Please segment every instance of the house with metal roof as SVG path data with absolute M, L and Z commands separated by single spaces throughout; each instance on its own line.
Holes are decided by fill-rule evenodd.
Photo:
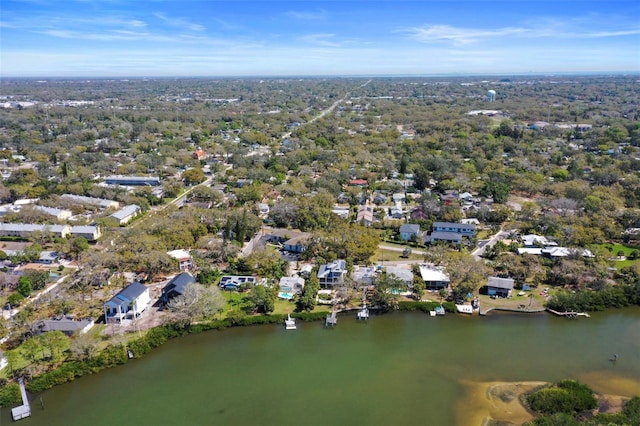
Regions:
M 399 229 L 400 237 L 401 240 L 406 241 L 417 240 L 420 235 L 420 226 L 417 224 L 410 224 L 404 223 L 406 224 L 401 225 Z
M 58 220 L 67 220 L 72 216 L 72 212 L 70 210 L 53 208 L 44 206 L 33 205 L 33 209 L 39 212 L 41 212 L 54 217 Z
M 514 286 L 514 280 L 510 278 L 489 277 L 486 285 L 487 289 L 487 293 L 489 296 L 510 297 Z
M 156 176 L 133 176 L 115 175 L 105 177 L 104 182 L 109 185 L 136 186 L 156 186 L 160 185 L 160 178 Z
M 448 287 L 450 282 L 450 278 L 443 267 L 438 267 L 431 264 L 420 264 L 419 267 L 421 277 L 425 283 L 426 290 L 438 290 L 443 289 Z
M 101 237 L 101 229 L 97 226 L 87 226 L 89 225 L 84 226 L 78 225 L 80 226 L 75 226 L 71 227 L 70 232 L 71 237 L 84 237 L 88 241 L 92 242 L 96 240 Z
M 139 214 L 141 210 L 140 206 L 135 204 L 131 204 L 126 206 L 112 214 L 108 217 L 112 217 L 117 220 L 119 225 L 124 225 L 130 221 L 134 218 Z
M 104 304 L 105 323 L 115 322 L 119 322 L 125 319 L 133 319 L 138 317 L 146 308 L 151 300 L 148 288 L 139 282 L 135 281 L 118 293 L 112 298 Z
M 51 234 L 56 237 L 66 238 L 71 232 L 71 227 L 67 225 L 30 224 L 12 223 L 0 223 L 0 236 L 8 236 L 28 238 L 32 236 L 35 233 Z
M 58 319 L 41 320 L 34 323 L 31 327 L 32 332 L 38 334 L 53 331 L 62 331 L 66 336 L 71 336 L 75 333 L 84 334 L 94 326 L 94 321 L 90 319 L 79 320 L 79 321 L 67 318 Z
M 335 285 L 339 285 L 343 283 L 347 272 L 346 265 L 346 261 L 342 259 L 339 259 L 320 266 L 317 274 L 321 287 L 332 287 Z
M 70 202 L 81 205 L 89 205 L 98 207 L 102 209 L 107 209 L 112 208 L 116 209 L 119 208 L 119 202 L 112 200 L 103 199 L 72 194 L 63 194 L 60 198 Z
M 195 278 L 191 274 L 187 272 L 182 272 L 174 277 L 163 287 L 160 299 L 161 303 L 168 303 L 171 299 L 184 293 L 185 289 L 188 285 L 196 282 Z
M 476 229 L 476 225 L 472 223 L 463 223 L 441 222 L 433 222 L 433 232 L 452 232 L 460 234 L 464 236 L 471 237 L 475 235 Z

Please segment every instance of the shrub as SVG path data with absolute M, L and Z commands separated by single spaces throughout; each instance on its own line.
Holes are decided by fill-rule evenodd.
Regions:
M 540 389 L 531 393 L 526 396 L 526 401 L 531 409 L 539 413 L 548 414 L 564 413 L 571 414 L 593 409 L 597 406 L 597 401 L 591 389 L 585 385 L 573 380 L 564 380 L 554 385 Z
M 0 406 L 5 407 L 16 405 L 21 403 L 21 395 L 19 385 L 16 383 L 11 383 L 6 385 L 0 389 Z

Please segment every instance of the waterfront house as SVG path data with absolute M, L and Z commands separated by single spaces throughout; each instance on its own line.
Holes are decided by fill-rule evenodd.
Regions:
M 132 283 L 118 293 L 112 298 L 104 304 L 104 308 L 105 322 L 119 322 L 124 319 L 132 319 L 138 317 L 146 308 L 150 301 L 149 289 L 138 281 Z
M 305 283 L 305 279 L 299 276 L 294 276 L 290 277 L 282 277 L 279 282 L 279 289 L 281 292 L 293 294 L 297 293 L 301 293 L 304 287 Z
M 123 225 L 129 222 L 139 214 L 141 210 L 140 206 L 135 204 L 131 204 L 126 206 L 112 214 L 109 216 L 116 219 L 119 225 Z
M 387 266 L 385 269 L 387 276 L 392 276 L 396 279 L 401 281 L 407 288 L 411 288 L 413 284 L 413 280 L 414 276 L 411 270 L 399 267 Z
M 431 264 L 421 264 L 419 267 L 421 277 L 425 283 L 426 290 L 438 290 L 448 288 L 450 281 L 449 275 L 445 272 L 444 268 L 435 266 Z
M 94 325 L 94 321 L 91 319 L 85 319 L 77 321 L 69 318 L 60 318 L 62 319 L 41 320 L 34 323 L 31 327 L 32 333 L 37 334 L 53 331 L 62 331 L 66 336 L 71 336 L 75 333 L 84 334 L 90 330 Z
M 487 289 L 487 294 L 490 296 L 506 297 L 510 297 L 512 293 L 514 286 L 514 280 L 510 278 L 489 277 L 486 285 Z
M 357 287 L 366 287 L 372 285 L 377 275 L 376 269 L 373 267 L 357 266 L 353 272 L 352 275 L 353 282 L 359 286 Z
M 230 291 L 237 291 L 242 289 L 245 287 L 253 287 L 256 283 L 256 278 L 252 276 L 235 276 L 227 275 L 222 277 L 219 285 L 222 289 Z
M 347 271 L 346 266 L 346 261 L 342 259 L 339 259 L 332 262 L 320 266 L 317 274 L 321 287 L 331 287 L 343 284 Z
M 413 241 L 417 240 L 420 235 L 420 226 L 417 224 L 404 224 L 400 226 L 399 231 L 400 235 L 400 239 L 404 241 Z
M 165 304 L 169 302 L 173 298 L 184 293 L 185 288 L 190 284 L 196 282 L 195 278 L 191 274 L 187 272 L 182 272 L 171 279 L 163 288 L 161 294 L 160 301 Z

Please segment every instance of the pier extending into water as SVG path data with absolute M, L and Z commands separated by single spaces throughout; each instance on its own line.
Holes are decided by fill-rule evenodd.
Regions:
M 20 420 L 30 416 L 31 412 L 30 405 L 28 400 L 24 383 L 23 378 L 19 378 L 19 383 L 22 399 L 23 405 L 19 406 L 12 409 L 12 416 L 14 421 Z
M 547 308 L 546 310 L 558 316 L 564 316 L 570 318 L 574 318 L 579 316 L 583 316 L 588 318 L 591 316 L 587 313 L 583 312 L 562 312 L 556 311 L 552 309 Z
M 327 315 L 325 323 L 325 326 L 335 326 L 337 323 L 337 315 L 336 311 L 332 311 L 331 314 Z

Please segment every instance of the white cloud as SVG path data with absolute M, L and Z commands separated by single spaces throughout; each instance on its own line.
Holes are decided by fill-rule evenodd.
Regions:
M 313 12 L 309 11 L 289 11 L 284 14 L 291 19 L 302 20 L 319 20 L 327 18 L 327 12 L 322 10 L 320 11 Z
M 522 27 L 507 27 L 491 29 L 464 28 L 445 25 L 430 25 L 418 27 L 403 28 L 395 32 L 408 34 L 410 38 L 422 43 L 431 43 L 444 42 L 459 46 L 504 37 L 539 38 L 580 39 L 631 36 L 640 34 L 640 29 L 635 28 L 613 31 L 600 31 L 589 28 L 583 30 L 579 29 L 564 30 L 558 23 L 553 25 Z
M 202 31 L 207 30 L 205 26 L 195 23 L 189 22 L 187 19 L 178 17 L 168 17 L 162 13 L 154 13 L 154 16 L 164 22 L 168 25 L 172 27 L 187 29 L 194 31 Z

